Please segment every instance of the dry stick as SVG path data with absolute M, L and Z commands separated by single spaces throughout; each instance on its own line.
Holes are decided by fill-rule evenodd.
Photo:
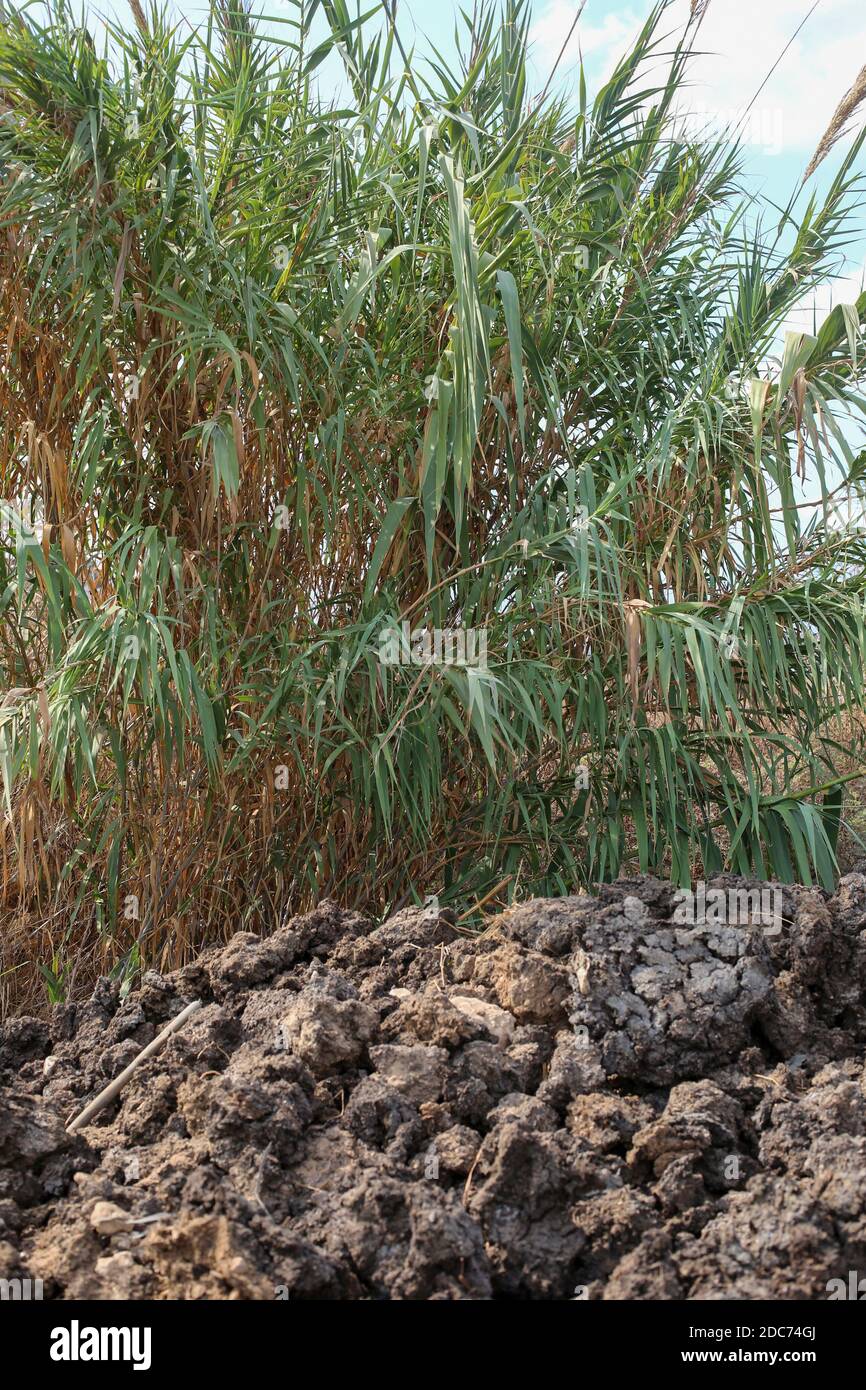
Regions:
M 135 1059 L 76 1116 L 67 1127 L 66 1132 L 71 1133 L 80 1128 L 102 1110 L 118 1093 L 142 1061 L 158 1052 L 171 1035 L 195 1012 L 202 1006 L 202 1000 L 195 1000 L 189 1004 L 167 1024 L 163 1030 L 137 1055 Z
M 471 1166 L 467 1176 L 462 1197 L 462 1203 L 465 1207 L 470 1193 L 473 1176 L 481 1155 L 480 1147 Z
M 502 888 L 513 878 L 513 874 L 509 874 L 498 883 L 485 895 L 477 901 L 458 918 L 456 925 L 458 925 L 473 913 L 482 907 Z

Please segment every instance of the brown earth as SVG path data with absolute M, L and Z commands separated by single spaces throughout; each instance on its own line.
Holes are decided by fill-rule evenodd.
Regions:
M 378 926 L 328 903 L 262 939 L 244 933 L 172 976 L 149 974 L 128 998 L 104 980 L 87 1003 L 58 1006 L 48 1021 L 15 1018 L 0 1030 L 0 1278 L 39 1277 L 55 1298 L 596 1299 L 824 1299 L 829 1281 L 866 1266 L 866 876 L 851 873 L 831 899 L 816 889 L 785 888 L 783 931 L 771 936 L 758 926 L 685 928 L 672 922 L 673 889 L 652 879 L 621 881 L 590 896 L 524 903 L 495 918 L 482 938 L 461 937 L 442 915 L 411 908 Z M 194 997 L 205 1004 L 91 1125 L 69 1137 L 67 1122 Z

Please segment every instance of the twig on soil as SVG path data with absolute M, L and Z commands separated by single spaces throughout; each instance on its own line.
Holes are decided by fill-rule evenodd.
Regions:
M 267 1144 L 261 1155 L 259 1164 L 255 1189 L 255 1197 L 260 1206 L 269 1219 L 273 1220 L 272 1216 L 265 1203 L 262 1196 L 262 1190 L 264 1179 L 266 1162 L 272 1151 L 272 1141 Z
M 465 1208 L 468 1199 L 475 1170 L 479 1160 L 481 1150 L 479 1150 L 474 1159 L 469 1170 L 464 1187 L 462 1199 L 462 1203 Z
M 778 1089 L 785 1090 L 786 1088 L 783 1083 L 773 1076 L 759 1073 L 754 1073 L 755 1079 L 758 1080 L 763 1081 L 778 1088 Z
M 189 1004 L 177 1015 L 163 1029 L 109 1085 L 102 1090 L 66 1127 L 66 1132 L 71 1133 L 85 1125 L 113 1099 L 140 1064 L 161 1049 L 170 1036 L 196 1011 L 201 1007 L 202 1000 L 196 1000 Z
M 499 882 L 486 894 L 478 900 L 458 918 L 455 925 L 459 926 L 464 920 L 489 902 L 503 887 L 509 883 L 514 874 L 509 874 Z

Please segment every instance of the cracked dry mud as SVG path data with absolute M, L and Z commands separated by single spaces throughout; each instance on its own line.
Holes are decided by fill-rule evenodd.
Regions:
M 15 1018 L 0 1033 L 0 1277 L 40 1277 L 48 1298 L 567 1299 L 584 1289 L 590 1299 L 823 1299 L 828 1281 L 866 1266 L 866 877 L 851 873 L 832 898 L 816 890 L 785 888 L 783 931 L 677 926 L 671 886 L 649 879 L 621 881 L 588 896 L 522 903 L 493 920 L 482 938 L 459 935 L 443 916 L 410 908 L 378 926 L 328 903 L 262 939 L 243 933 L 172 976 L 148 975 L 126 999 L 104 980 L 87 1003 L 58 1006 L 48 1021 Z M 204 1005 L 91 1125 L 69 1137 L 64 1125 L 194 997 Z

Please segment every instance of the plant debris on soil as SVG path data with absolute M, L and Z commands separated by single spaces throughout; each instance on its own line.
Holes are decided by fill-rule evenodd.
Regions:
M 866 876 L 845 876 L 833 898 L 816 889 L 784 887 L 783 929 L 677 924 L 673 886 L 648 878 L 618 881 L 592 895 L 523 902 L 493 919 L 482 936 L 459 934 L 444 914 L 412 907 L 378 926 L 329 902 L 263 938 L 243 933 L 172 975 L 149 974 L 122 1000 L 118 984 L 103 979 L 88 1002 L 54 1007 L 50 1019 L 14 1018 L 0 1029 L 0 1278 L 41 1278 L 46 1299 L 824 1299 L 828 1282 L 866 1265 Z M 90 1124 L 70 1136 L 66 1124 L 194 998 L 204 1004 Z M 713 886 L 746 888 L 744 880 L 718 878 Z

